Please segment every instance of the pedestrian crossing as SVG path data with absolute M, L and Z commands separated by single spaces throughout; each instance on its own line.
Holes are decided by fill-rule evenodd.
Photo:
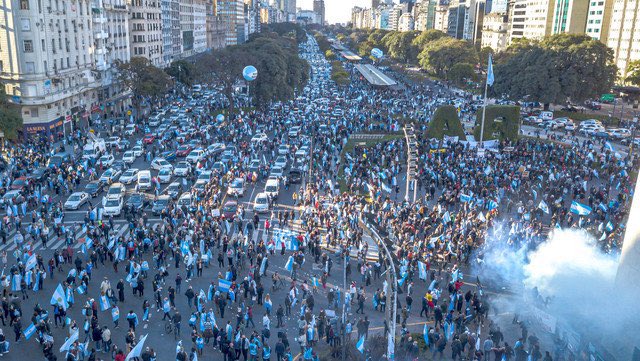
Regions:
M 63 234 L 60 238 L 54 231 L 50 232 L 46 247 L 40 238 L 34 240 L 27 233 L 25 241 L 17 242 L 22 236 L 16 237 L 16 231 L 14 230 L 8 235 L 6 244 L 0 244 L 0 252 L 13 252 L 19 247 L 24 250 L 28 249 L 32 251 L 59 250 L 67 247 L 66 238 Z M 294 235 L 306 233 L 302 225 L 302 221 L 298 219 L 289 222 L 284 226 L 275 221 L 276 225 L 270 230 L 269 235 L 263 227 L 260 227 L 251 234 L 252 242 L 257 243 L 262 240 L 266 242 L 272 237 L 277 234 L 289 234 Z M 71 248 L 76 250 L 80 249 L 84 243 L 86 235 L 86 230 L 79 226 L 72 228 L 72 240 Z M 116 223 L 113 230 L 110 232 L 110 236 L 115 235 L 116 239 L 123 237 L 129 239 L 129 227 L 128 223 Z M 364 239 L 368 244 L 367 260 L 374 261 L 378 259 L 378 248 L 374 241 L 370 239 L 365 235 Z M 230 238 L 237 236 L 239 232 L 244 231 L 244 229 L 236 229 L 232 225 L 226 235 Z M 338 251 L 338 247 L 332 246 L 328 246 L 324 241 L 320 243 L 323 249 L 334 253 Z M 350 255 L 353 259 L 358 257 L 358 249 L 352 249 Z M 161 224 L 158 222 L 152 224 L 153 229 Z M 323 234 L 327 230 L 320 228 Z

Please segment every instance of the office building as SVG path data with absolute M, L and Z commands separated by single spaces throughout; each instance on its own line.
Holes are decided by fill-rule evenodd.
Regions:
M 551 34 L 552 26 L 551 28 L 556 0 L 526 0 L 526 19 L 524 25 L 523 37 L 530 39 L 539 40 Z
M 584 34 L 587 22 L 587 14 L 590 2 L 591 1 L 577 0 L 555 0 L 555 3 L 551 28 L 551 34 L 569 33 L 574 34 Z
M 239 0 L 217 0 L 217 14 L 222 20 L 225 25 L 226 35 L 226 45 L 236 45 L 243 42 L 241 41 L 244 37 L 244 3 Z
M 131 56 L 148 58 L 153 65 L 161 67 L 165 65 L 163 54 L 163 38 L 162 27 L 163 25 L 161 17 L 162 11 L 160 0 L 127 0 L 129 11 L 129 35 Z
M 325 7 L 324 0 L 314 0 L 313 3 L 313 11 L 319 16 L 320 24 L 324 25 L 325 21 Z
M 608 41 L 608 35 L 611 18 L 612 9 L 614 0 L 593 0 L 589 2 L 585 33 L 585 34 L 597 40 L 599 40 L 605 43 Z
M 632 0 L 614 0 L 610 20 L 610 24 L 608 33 L 607 44 L 614 52 L 614 61 L 618 68 L 621 78 L 625 77 L 628 64 L 632 61 L 636 60 L 640 60 L 640 23 L 639 12 L 640 2 Z
M 489 47 L 498 53 L 506 48 L 508 43 L 508 16 L 504 13 L 491 12 L 491 13 L 484 15 L 481 39 L 481 48 Z

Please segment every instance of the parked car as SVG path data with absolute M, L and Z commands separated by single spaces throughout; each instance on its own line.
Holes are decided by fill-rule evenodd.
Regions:
M 107 199 L 104 204 L 103 207 L 103 215 L 106 216 L 112 216 L 116 217 L 120 215 L 122 211 L 123 205 L 123 199 L 124 198 L 120 197 L 119 198 L 115 198 Z
M 126 206 L 137 211 L 141 210 L 145 208 L 151 204 L 151 197 L 145 193 L 134 193 L 128 198 L 126 202 Z
M 152 162 L 150 167 L 151 169 L 159 171 L 161 169 L 167 167 L 165 168 L 173 169 L 173 165 L 171 165 L 168 161 L 163 158 L 155 158 Z
M 105 154 L 99 158 L 99 164 L 100 162 L 103 166 L 104 167 L 111 167 L 115 160 L 114 156 L 111 154 Z
M 165 193 L 173 199 L 176 200 L 181 193 L 183 191 L 182 186 L 180 182 L 173 182 L 165 189 Z
M 158 197 L 157 198 L 153 203 L 151 210 L 154 215 L 158 215 L 162 213 L 162 210 L 167 209 L 169 209 L 168 208 L 172 201 L 171 197 L 167 195 L 162 195 Z
M 182 161 L 177 163 L 175 168 L 174 171 L 174 175 L 176 176 L 183 177 L 188 176 L 191 172 L 191 166 L 188 162 L 184 161 Z
M 155 139 L 155 135 L 154 135 L 150 133 L 148 134 L 146 134 L 143 139 L 143 143 L 148 145 L 153 143 Z
M 238 177 L 233 180 L 230 185 L 228 189 L 228 194 L 231 196 L 235 196 L 240 197 L 244 196 L 245 188 L 245 182 L 243 178 Z
M 139 170 L 136 168 L 130 168 L 124 172 L 120 178 L 120 182 L 124 184 L 130 184 L 137 180 Z
M 144 191 L 152 189 L 151 174 L 149 170 L 143 170 L 138 173 L 137 182 L 137 186 L 139 191 L 140 190 Z
M 169 183 L 173 174 L 173 172 L 171 169 L 167 168 L 162 168 L 158 173 L 158 180 L 161 184 L 168 183 Z
M 90 181 L 85 187 L 84 192 L 85 192 L 91 196 L 92 198 L 97 196 L 103 189 L 104 185 L 105 184 L 97 180 L 93 180 L 95 181 Z
M 120 171 L 112 168 L 109 168 L 100 176 L 99 180 L 104 183 L 109 184 L 110 184 L 118 180 L 118 178 L 123 173 Z
M 268 212 L 270 208 L 270 204 L 269 197 L 266 192 L 261 192 L 256 195 L 254 202 L 253 207 L 254 212 L 259 213 L 263 213 Z

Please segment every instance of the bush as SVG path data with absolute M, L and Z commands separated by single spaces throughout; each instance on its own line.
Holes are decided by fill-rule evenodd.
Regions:
M 455 107 L 451 105 L 446 105 L 438 108 L 432 118 L 427 128 L 426 134 L 428 138 L 433 138 L 442 139 L 445 135 L 450 136 L 459 136 L 461 140 L 465 140 L 465 135 L 463 127 L 459 118 Z
M 520 128 L 520 107 L 509 105 L 491 105 L 486 107 L 485 122 L 483 140 L 490 140 L 495 139 L 504 140 L 504 139 L 517 141 Z M 476 140 L 480 141 L 480 133 L 482 118 L 482 107 L 477 110 L 474 134 Z

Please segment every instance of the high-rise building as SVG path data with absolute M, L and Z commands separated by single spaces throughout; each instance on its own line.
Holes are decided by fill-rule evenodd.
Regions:
M 555 5 L 556 0 L 526 0 L 526 18 L 524 26 L 523 37 L 530 39 L 541 39 L 551 34 L 552 27 L 551 26 L 553 18 Z
M 172 30 L 171 15 L 171 0 L 161 0 L 161 19 L 162 29 L 161 27 L 162 35 L 162 48 L 163 64 L 169 65 L 173 58 Z
M 180 59 L 183 51 L 182 44 L 181 10 L 180 0 L 171 0 L 171 9 L 170 13 L 171 19 L 171 25 L 172 59 L 176 60 Z
M 446 33 L 448 30 L 448 22 L 449 0 L 438 0 L 434 13 L 434 24 L 433 28 L 441 31 Z
M 244 3 L 240 0 L 218 0 L 216 8 L 217 13 L 216 15 L 220 17 L 225 25 L 226 31 L 226 45 L 236 45 L 243 42 L 245 31 Z
M 610 24 L 608 33 L 607 44 L 614 52 L 614 61 L 618 68 L 621 78 L 625 77 L 628 64 L 632 61 L 640 59 L 640 2 L 633 0 L 614 0 L 610 20 Z
M 569 33 L 574 34 L 584 34 L 587 22 L 587 12 L 591 1 L 577 0 L 555 0 L 552 22 L 551 34 Z M 594 1 L 597 3 L 598 0 Z
M 129 22 L 129 35 L 131 56 L 148 58 L 153 65 L 161 67 L 166 64 L 163 57 L 163 44 L 162 21 L 161 17 L 162 11 L 160 0 L 127 0 L 130 15 Z
M 208 49 L 207 42 L 207 19 L 206 4 L 204 0 L 193 0 L 192 8 L 193 10 L 193 35 L 194 39 L 192 55 L 204 52 Z
M 518 39 L 524 36 L 525 23 L 527 18 L 527 0 L 511 0 L 509 3 L 508 16 L 509 20 L 508 35 L 509 33 L 508 43 L 511 43 L 514 39 Z
M 507 46 L 508 38 L 508 16 L 504 13 L 491 12 L 491 13 L 485 15 L 483 21 L 482 37 L 481 46 L 484 47 L 489 47 L 497 52 L 504 50 Z
M 449 4 L 447 24 L 447 34 L 455 38 L 459 39 L 463 39 L 464 35 L 465 24 L 465 20 L 468 19 L 468 8 L 465 0 L 454 0 Z
M 321 25 L 322 24 L 323 26 L 325 22 L 325 5 L 324 0 L 314 0 L 313 3 L 313 11 L 319 16 Z
M 398 30 L 398 27 L 401 15 L 404 13 L 404 8 L 405 10 L 406 6 L 398 4 L 397 4 L 390 9 L 389 18 L 389 29 L 392 30 Z
M 398 21 L 398 31 L 410 31 L 414 30 L 414 20 L 412 14 L 408 12 L 406 12 L 401 15 Z
M 608 35 L 611 18 L 612 9 L 614 0 L 599 0 L 595 1 L 590 1 L 589 6 L 585 34 L 597 40 L 599 40 L 605 43 L 608 41 Z
M 371 7 L 372 9 L 376 9 L 380 4 L 380 0 L 372 0 L 371 3 Z
M 483 0 L 468 0 L 466 5 L 467 9 L 465 16 L 463 36 L 463 39 L 467 40 L 475 44 L 480 45 L 482 38 L 482 27 L 486 2 Z
M 438 0 L 423 0 L 415 6 L 413 10 L 414 14 L 415 23 L 414 28 L 419 31 L 423 31 L 434 28 L 435 13 L 436 7 Z

